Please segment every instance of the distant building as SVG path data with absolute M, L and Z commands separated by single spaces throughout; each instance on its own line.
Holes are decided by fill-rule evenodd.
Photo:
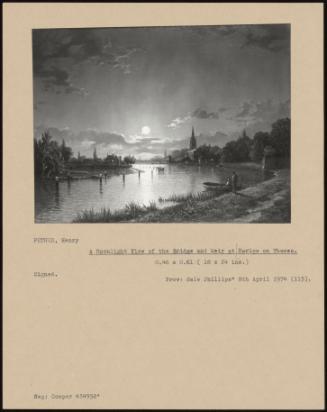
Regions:
M 192 133 L 189 144 L 189 148 L 186 148 L 172 151 L 169 156 L 169 162 L 177 162 L 175 163 L 183 162 L 190 163 L 195 161 L 195 153 L 197 149 L 197 142 L 195 137 L 194 128 L 193 126 L 192 129 Z
M 190 150 L 193 150 L 197 148 L 197 144 L 196 139 L 194 133 L 194 127 L 192 127 L 192 134 L 190 140 Z

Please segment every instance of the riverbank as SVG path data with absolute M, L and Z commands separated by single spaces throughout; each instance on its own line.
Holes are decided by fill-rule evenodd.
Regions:
M 88 211 L 83 212 L 74 219 L 73 223 L 106 223 L 113 222 L 146 223 L 190 223 L 194 222 L 231 223 L 285 223 L 290 222 L 290 170 L 283 169 L 276 172 L 273 178 L 241 190 L 236 193 L 228 193 L 221 195 L 213 193 L 209 196 L 191 196 L 181 197 L 181 201 L 174 205 L 162 208 L 158 208 L 154 202 L 147 206 L 141 206 L 131 202 L 123 209 L 113 212 L 107 209 L 100 212 Z

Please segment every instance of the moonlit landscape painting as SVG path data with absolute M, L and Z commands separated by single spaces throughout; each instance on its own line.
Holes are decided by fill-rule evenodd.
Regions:
M 34 157 L 35 191 L 35 223 L 291 223 L 291 191 L 290 36 L 291 26 L 287 24 L 255 25 L 42 29 L 33 29 Z

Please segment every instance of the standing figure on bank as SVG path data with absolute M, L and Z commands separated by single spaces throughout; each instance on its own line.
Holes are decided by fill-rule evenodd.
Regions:
M 233 171 L 231 179 L 232 186 L 232 190 L 235 194 L 237 189 L 238 176 L 235 171 Z

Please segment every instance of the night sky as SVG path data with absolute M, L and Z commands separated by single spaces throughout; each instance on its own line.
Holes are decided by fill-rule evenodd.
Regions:
M 35 136 L 39 137 L 44 129 L 49 129 L 55 140 L 65 138 L 67 144 L 72 146 L 75 154 L 91 155 L 96 145 L 98 155 L 103 156 L 107 153 L 131 154 L 144 159 L 183 146 L 194 125 L 196 135 L 222 146 L 226 141 L 237 137 L 244 128 L 251 137 L 258 130 L 270 130 L 271 124 L 278 118 L 290 116 L 290 25 L 277 25 L 211 26 L 151 28 L 55 29 L 33 31 L 34 120 Z

